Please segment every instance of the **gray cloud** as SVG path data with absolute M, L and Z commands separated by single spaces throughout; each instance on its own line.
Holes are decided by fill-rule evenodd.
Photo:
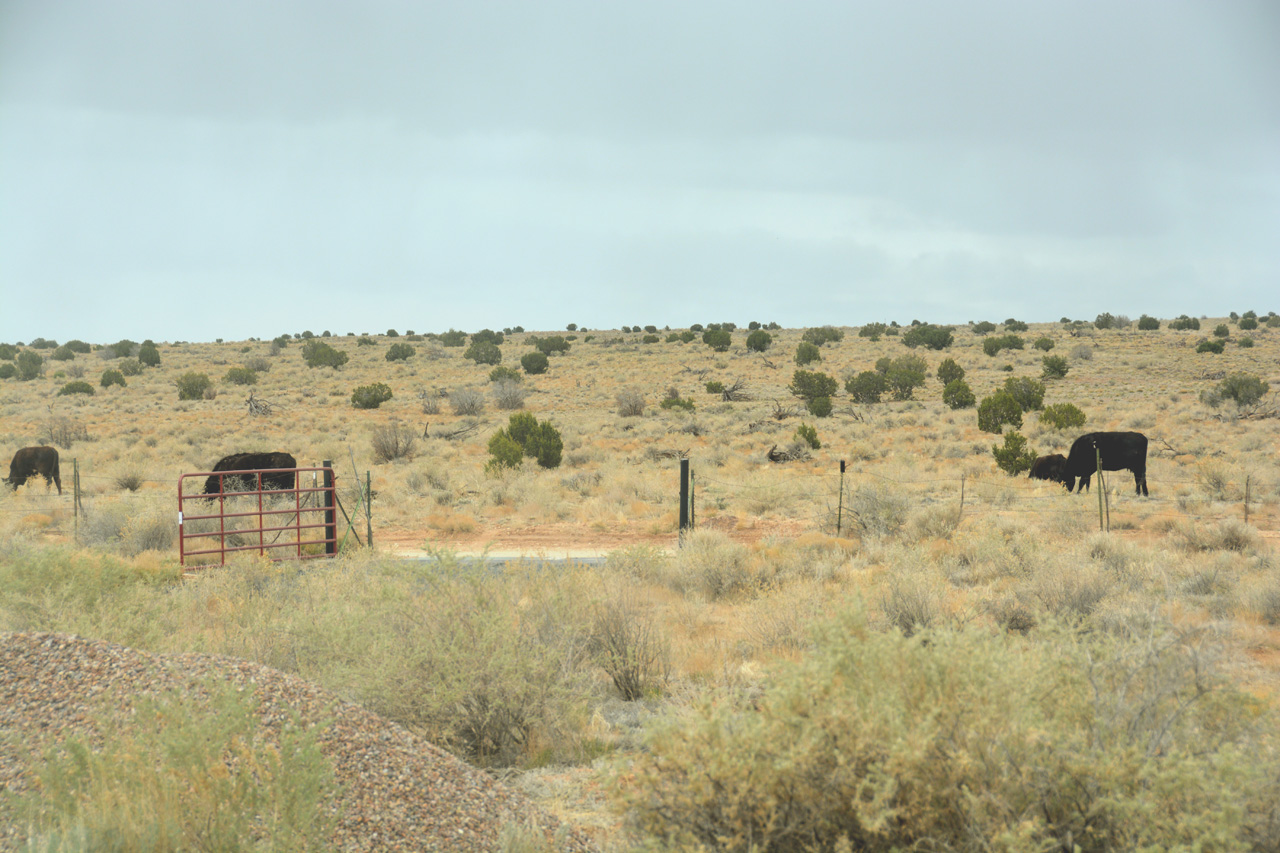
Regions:
M 0 337 L 204 337 L 279 334 L 282 325 L 381 328 L 408 311 L 418 328 L 587 325 L 769 319 L 791 325 L 915 318 L 951 321 L 1012 314 L 1031 318 L 1263 309 L 1280 273 L 1273 228 L 1280 219 L 1280 13 L 1272 3 L 773 3 L 536 4 L 68 2 L 12 1 L 0 9 L 0 276 L 6 282 Z M 260 302 L 278 322 L 248 324 L 229 313 L 190 310 L 192 288 Z M 32 293 L 65 297 L 53 328 L 27 329 Z M 139 309 L 114 312 L 105 288 Z

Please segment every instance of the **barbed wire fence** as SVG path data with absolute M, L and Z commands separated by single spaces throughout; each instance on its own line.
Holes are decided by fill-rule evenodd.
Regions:
M 1018 476 L 897 478 L 867 471 L 834 469 L 830 472 L 800 472 L 764 483 L 749 479 L 735 481 L 703 473 L 694 466 L 690 470 L 691 529 L 697 529 L 699 521 L 715 527 L 715 518 L 707 510 L 756 514 L 785 509 L 787 518 L 820 531 L 847 535 L 866 528 L 868 522 L 860 517 L 861 497 L 872 491 L 871 504 L 881 504 L 886 496 L 896 499 L 903 511 L 950 508 L 962 518 L 988 516 L 1069 516 L 1097 520 L 1100 529 L 1132 525 L 1131 514 L 1145 520 L 1159 519 L 1219 523 L 1231 518 L 1257 526 L 1260 531 L 1275 532 L 1274 522 L 1261 510 L 1257 476 L 1248 473 L 1240 480 L 1218 478 L 1207 484 L 1204 479 L 1161 479 L 1158 484 L 1162 492 L 1143 498 L 1132 493 L 1133 479 L 1127 471 L 1095 473 L 1089 493 L 1069 493 L 1061 484 Z

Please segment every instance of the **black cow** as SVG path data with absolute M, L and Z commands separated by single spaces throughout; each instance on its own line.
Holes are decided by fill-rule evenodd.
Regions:
M 1029 474 L 1030 478 L 1044 480 L 1048 480 L 1060 483 L 1070 490 L 1072 487 L 1066 474 L 1067 458 L 1060 454 L 1052 454 L 1045 456 L 1037 457 L 1031 467 Z
M 224 457 L 211 469 L 216 472 L 279 469 L 295 469 L 297 465 L 295 458 L 287 452 L 271 452 L 267 453 L 236 453 Z M 248 491 L 256 488 L 257 478 L 249 475 L 231 476 L 210 475 L 207 479 L 203 494 L 212 496 L 224 492 Z M 261 478 L 262 490 L 292 490 L 295 486 L 295 471 L 283 470 L 276 473 L 262 473 Z
M 1071 448 L 1066 462 L 1065 473 L 1068 490 L 1089 490 L 1091 478 L 1098 468 L 1098 455 L 1100 455 L 1102 471 L 1128 469 L 1134 473 L 1137 494 L 1147 496 L 1148 492 L 1145 473 L 1148 438 L 1139 432 L 1096 432 L 1083 435 L 1076 439 Z M 1079 486 L 1074 485 L 1077 477 L 1081 480 Z
M 9 476 L 2 481 L 14 489 L 25 484 L 28 478 L 40 475 L 44 477 L 47 490 L 51 480 L 56 485 L 60 496 L 62 492 L 60 479 L 59 456 L 57 451 L 54 447 L 39 446 L 23 448 L 17 451 L 11 461 Z

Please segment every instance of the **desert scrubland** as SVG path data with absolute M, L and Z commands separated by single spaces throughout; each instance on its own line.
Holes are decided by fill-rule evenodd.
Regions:
M 0 379 L 0 430 L 7 452 L 44 442 L 60 448 L 63 496 L 38 480 L 0 494 L 0 631 L 72 633 L 158 654 L 197 652 L 231 656 L 300 677 L 488 771 L 606 849 L 820 850 L 1280 849 L 1280 561 L 1280 444 L 1274 392 L 1236 402 L 1233 376 L 1280 388 L 1280 323 L 1241 318 L 1200 319 L 1198 330 L 1075 323 L 957 325 L 944 349 L 904 346 L 908 325 L 871 338 L 837 323 L 810 363 L 797 365 L 806 329 L 773 329 L 763 351 L 735 326 L 723 352 L 683 329 L 505 332 L 498 365 L 478 363 L 442 334 L 314 335 L 349 358 L 340 367 L 306 365 L 303 337 L 214 343 L 157 342 L 154 367 L 101 341 L 58 360 L 47 346 L 35 377 Z M 183 574 L 175 550 L 177 477 L 243 450 L 291 452 L 303 466 L 333 459 L 344 506 L 355 507 L 368 472 L 375 548 L 351 547 L 337 559 L 273 564 L 250 555 Z M 1086 495 L 1000 469 L 992 450 L 1006 439 L 979 427 L 978 406 L 1014 379 L 1044 384 L 1016 430 L 1035 454 L 1064 453 L 1084 431 L 1136 430 L 1150 438 L 1145 499 L 1126 470 L 1107 474 L 1101 523 L 1097 477 Z M 32 849 L 79 849 L 72 840 L 123 835 L 159 818 L 119 816 L 55 756 L 12 746 L 5 747 L 30 770 L 4 807 L 27 822 Z M 495 438 L 521 412 L 551 426 L 562 443 L 557 464 L 496 465 Z M 923 360 L 923 378 L 905 399 L 860 402 L 845 383 L 905 356 Z M 794 395 L 798 369 L 835 379 L 829 415 Z M 494 828 L 501 849 L 547 849 L 564 837 L 511 825 Z M 694 473 L 695 527 L 680 539 L 677 472 L 682 454 Z M 979 404 L 952 408 L 936 372 L 950 358 Z M 1043 407 L 1070 403 L 1085 414 L 1085 424 L 1058 429 L 1040 418 Z M 553 335 L 565 339 L 540 374 L 526 374 L 520 361 Z M 156 787 L 128 770 L 114 785 L 145 795 Z M 469 558 L 484 553 L 523 557 L 495 571 Z M 1010 334 L 1025 345 L 988 354 L 987 340 Z M 603 560 L 546 566 L 538 557 L 601 556 Z M 180 401 L 193 373 L 208 376 L 208 388 Z M 306 795 L 331 807 L 332 790 L 317 782 Z M 80 471 L 81 509 L 72 507 L 72 462 Z M 325 755 L 307 753 L 308 766 L 323 778 Z M 125 384 L 102 385 L 105 370 L 120 370 Z M 77 380 L 95 392 L 59 394 Z

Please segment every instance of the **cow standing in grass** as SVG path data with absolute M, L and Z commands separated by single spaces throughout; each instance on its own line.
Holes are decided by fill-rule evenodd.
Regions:
M 55 448 L 44 446 L 22 448 L 17 451 L 11 461 L 9 476 L 2 481 L 14 489 L 25 484 L 28 478 L 38 475 L 45 477 L 47 491 L 50 481 L 57 485 L 58 495 L 62 494 L 59 465 L 59 454 Z
M 1060 454 L 1049 454 L 1051 455 L 1037 457 L 1030 468 L 1029 477 L 1033 479 L 1047 480 L 1061 483 L 1070 491 L 1071 487 L 1066 472 L 1067 458 Z
M 211 471 L 218 472 L 263 470 L 261 477 L 261 488 L 265 491 L 294 489 L 296 461 L 291 454 L 284 452 L 239 453 L 226 456 L 219 460 Z M 257 476 L 244 474 L 233 476 L 214 474 L 207 478 L 203 494 L 208 495 L 255 490 L 257 486 Z
M 1065 473 L 1068 490 L 1089 490 L 1092 475 L 1097 471 L 1099 456 L 1102 470 L 1109 471 L 1127 469 L 1133 472 L 1135 479 L 1136 494 L 1148 496 L 1146 477 L 1146 461 L 1148 438 L 1139 432 L 1095 432 L 1080 436 L 1072 445 L 1066 463 Z M 1074 484 L 1079 477 L 1079 485 Z

